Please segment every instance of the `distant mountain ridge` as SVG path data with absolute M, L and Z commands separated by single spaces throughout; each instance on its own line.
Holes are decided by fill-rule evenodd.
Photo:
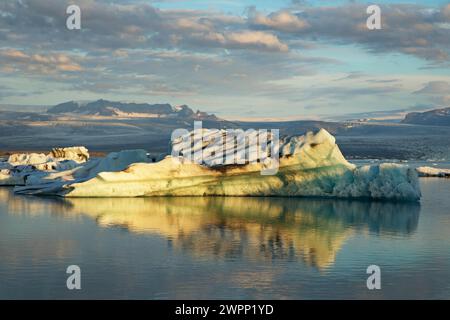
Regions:
M 424 112 L 416 112 L 408 113 L 402 121 L 402 123 L 409 124 L 425 125 L 442 126 L 450 126 L 450 107 L 445 108 L 436 109 Z
M 59 104 L 52 107 L 47 110 L 47 113 L 52 114 L 75 114 L 86 115 L 109 116 L 126 116 L 143 117 L 147 116 L 162 117 L 172 117 L 192 119 L 210 120 L 214 120 L 218 119 L 215 115 L 200 111 L 194 112 L 189 106 L 185 105 L 174 107 L 169 104 L 128 103 L 105 100 L 101 99 L 96 101 L 85 103 L 81 103 L 74 101 L 70 101 Z

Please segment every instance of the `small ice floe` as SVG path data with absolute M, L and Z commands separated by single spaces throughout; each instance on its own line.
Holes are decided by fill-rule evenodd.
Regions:
M 89 151 L 84 147 L 76 146 L 78 147 L 54 148 L 48 154 L 38 153 L 33 153 L 11 154 L 7 159 L 0 162 L 0 185 L 24 185 L 28 176 L 36 174 L 41 175 L 47 172 L 59 171 L 72 169 L 89 160 Z
M 424 166 L 422 167 L 418 167 L 416 170 L 418 173 L 420 177 L 437 177 L 450 178 L 450 169 L 444 169 L 429 167 Z
M 54 194 L 60 188 L 65 185 L 79 183 L 90 180 L 101 173 L 110 172 L 118 172 L 126 169 L 130 164 L 142 162 L 144 163 L 148 162 L 147 151 L 140 149 L 136 150 L 127 150 L 109 153 L 106 157 L 93 159 L 75 167 L 66 170 L 40 171 L 31 173 L 26 177 L 24 185 L 20 184 L 14 189 L 16 193 L 27 194 Z

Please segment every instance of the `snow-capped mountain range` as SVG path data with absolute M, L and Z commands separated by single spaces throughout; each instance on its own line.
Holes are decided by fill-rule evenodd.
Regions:
M 123 102 L 111 101 L 101 99 L 96 101 L 85 103 L 70 101 L 59 104 L 52 107 L 47 110 L 47 113 L 52 114 L 73 114 L 99 116 L 104 116 L 143 117 L 153 117 L 160 118 L 173 117 L 190 119 L 211 120 L 217 119 L 215 115 L 209 114 L 205 112 L 198 111 L 194 112 L 189 106 L 183 105 L 174 107 L 169 104 L 127 103 Z

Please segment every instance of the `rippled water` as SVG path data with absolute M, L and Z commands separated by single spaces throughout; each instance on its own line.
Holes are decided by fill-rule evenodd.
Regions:
M 424 196 L 421 205 L 358 201 L 266 198 L 147 198 L 121 199 L 75 199 L 71 200 L 14 196 L 9 188 L 0 188 L 0 298 L 88 298 L 201 299 L 242 298 L 253 299 L 338 298 L 450 298 L 450 180 L 426 178 L 420 180 Z M 69 291 L 66 287 L 66 267 L 73 264 L 80 265 L 82 272 L 82 291 Z M 373 264 L 380 265 L 382 290 L 371 291 L 366 288 L 366 268 Z

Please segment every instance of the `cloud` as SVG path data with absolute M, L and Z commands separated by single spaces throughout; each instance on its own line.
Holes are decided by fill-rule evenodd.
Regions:
M 202 22 L 194 18 L 179 18 L 181 19 L 177 19 L 175 24 L 176 26 L 175 30 L 176 29 L 187 29 L 198 32 L 211 32 L 213 28 L 209 23 Z
M 450 103 L 450 82 L 444 81 L 430 81 L 420 90 L 414 92 L 414 94 L 426 95 L 434 103 L 439 106 L 448 106 Z
M 251 8 L 248 13 L 248 19 L 250 24 L 257 27 L 267 27 L 271 29 L 276 30 L 290 32 L 297 32 L 304 29 L 308 28 L 309 24 L 295 15 L 285 10 L 272 13 L 266 16 L 261 13 L 257 12 L 255 8 Z
M 261 12 L 252 7 L 241 15 L 221 12 L 216 9 L 159 9 L 144 1 L 113 0 L 76 0 L 82 11 L 82 29 L 70 31 L 66 27 L 66 8 L 70 0 L 13 0 L 0 2 L 0 80 L 5 83 L 14 83 L 8 91 L 8 96 L 19 95 L 28 89 L 19 83 L 24 78 L 32 80 L 37 87 L 60 92 L 60 96 L 94 95 L 100 97 L 129 97 L 142 96 L 145 101 L 172 99 L 181 103 L 195 103 L 197 107 L 221 106 L 227 110 L 233 108 L 239 111 L 244 104 L 273 110 L 273 105 L 300 108 L 304 105 L 322 107 L 336 113 L 336 104 L 347 109 L 347 104 L 360 107 L 364 103 L 368 107 L 377 102 L 375 97 L 380 95 L 396 108 L 405 104 L 406 99 L 436 99 L 432 95 L 410 96 L 420 83 L 440 78 L 423 78 L 402 88 L 406 78 L 394 70 L 381 69 L 401 59 L 402 55 L 382 56 L 386 53 L 402 53 L 428 61 L 428 66 L 444 68 L 449 66 L 450 34 L 444 26 L 449 25 L 449 6 L 436 8 L 425 5 L 395 4 L 382 6 L 383 30 L 369 31 L 366 27 L 366 5 L 345 3 L 337 6 L 310 5 Z M 380 77 L 375 76 L 363 63 L 381 61 Z M 411 59 L 413 69 L 421 65 Z M 381 57 L 372 59 L 366 52 Z M 340 52 L 349 52 L 352 54 L 339 56 Z M 337 52 L 336 58 L 330 58 L 333 52 Z M 353 57 L 359 63 L 353 64 Z
M 445 81 L 434 81 L 427 83 L 423 88 L 413 93 L 418 94 L 426 94 L 435 95 L 446 94 L 450 94 L 450 83 Z
M 69 72 L 82 71 L 81 66 L 71 57 L 63 53 L 47 54 L 27 54 L 19 50 L 13 49 L 2 49 L 0 52 L 0 60 L 2 65 L 4 66 L 3 71 L 6 72 L 13 72 L 18 71 L 30 73 L 45 74 L 49 74 L 59 72 Z
M 444 81 L 432 81 L 427 83 L 424 87 L 419 90 L 414 92 L 414 94 L 417 94 L 429 96 L 430 101 L 434 103 L 438 106 L 448 106 L 450 103 L 450 82 Z
M 5 50 L 2 52 L 0 54 L 6 57 L 14 59 L 28 59 L 29 57 L 22 52 L 18 50 L 11 49 L 9 50 Z
M 373 52 L 398 52 L 418 57 L 436 63 L 449 62 L 450 42 L 450 33 L 442 26 L 449 22 L 450 5 L 435 9 L 420 5 L 404 4 L 398 4 L 382 5 L 382 30 L 368 30 L 366 26 L 367 15 L 366 11 L 367 5 L 351 3 L 339 6 L 300 6 L 301 10 L 296 13 L 283 11 L 274 13 L 264 16 L 254 10 L 250 10 L 248 21 L 250 27 L 257 28 L 263 26 L 267 29 L 279 32 L 278 36 L 283 40 L 301 37 L 302 39 L 323 40 L 329 43 L 360 45 Z
M 282 51 L 288 51 L 288 46 L 280 41 L 275 35 L 269 33 L 258 31 L 245 31 L 243 32 L 236 32 L 230 33 L 226 35 L 226 40 L 230 45 L 231 47 L 248 46 L 253 46 L 256 48 L 264 48 L 269 50 Z
M 352 72 L 350 73 L 344 77 L 339 78 L 333 81 L 341 81 L 348 80 L 359 79 L 367 76 L 366 74 L 359 72 Z
M 450 4 L 447 4 L 447 5 L 443 7 L 442 12 L 443 17 L 447 18 L 450 22 Z
M 176 48 L 194 50 L 214 48 L 249 50 L 287 51 L 288 45 L 281 42 L 276 35 L 268 32 L 250 30 L 243 28 L 244 20 L 239 17 L 204 11 L 186 10 L 159 10 L 146 3 L 110 3 L 82 0 L 78 1 L 82 14 L 82 29 L 78 31 L 71 31 L 66 29 L 65 18 L 65 8 L 71 1 L 52 0 L 44 1 L 23 0 L 0 3 L 0 11 L 5 13 L 6 19 L 0 20 L 0 28 L 7 31 L 5 42 L 14 43 L 18 46 L 35 47 L 42 49 L 57 50 L 61 47 L 86 50 L 94 50 L 108 48 L 116 50 L 127 48 L 158 48 L 171 49 Z
M 161 10 L 142 2 L 101 1 L 79 0 L 78 3 L 82 10 L 82 30 L 76 32 L 67 30 L 65 26 L 65 8 L 71 2 L 67 0 L 49 0 L 45 1 L 22 0 L 0 2 L 0 9 L 4 17 L 0 21 L 0 29 L 4 30 L 0 43 L 8 46 L 12 43 L 21 48 L 34 47 L 44 50 L 57 50 L 63 47 L 89 51 L 105 49 L 117 50 L 126 48 L 155 49 L 210 50 L 216 48 L 226 49 L 279 51 L 284 52 L 291 48 L 309 49 L 304 44 L 325 41 L 329 43 L 359 45 L 373 52 L 398 52 L 418 57 L 434 63 L 450 62 L 450 32 L 441 26 L 449 23 L 449 5 L 435 9 L 420 5 L 402 4 L 382 5 L 383 30 L 369 31 L 365 25 L 367 17 L 366 5 L 349 3 L 338 6 L 301 6 L 301 10 L 279 10 L 265 15 L 253 8 L 248 9 L 247 18 L 208 10 Z

